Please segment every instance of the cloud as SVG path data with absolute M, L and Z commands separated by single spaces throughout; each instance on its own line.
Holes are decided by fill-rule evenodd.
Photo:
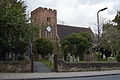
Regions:
M 116 14 L 116 10 L 120 10 L 120 1 L 118 0 L 28 0 L 26 1 L 29 7 L 30 12 L 31 11 L 38 7 L 45 7 L 49 8 L 56 9 L 58 14 L 57 14 L 58 19 L 64 21 L 66 25 L 67 24 L 70 25 L 85 26 L 91 27 L 93 30 L 98 28 L 94 25 L 96 22 L 96 17 L 97 11 L 105 7 L 109 7 L 108 8 L 106 11 L 100 12 L 100 16 L 102 16 L 111 20 L 113 19 Z
M 116 10 L 120 10 L 120 1 L 115 0 L 117 1 L 116 2 L 114 2 L 114 6 L 112 7 Z
M 107 1 L 105 0 L 79 0 L 79 2 L 83 5 L 93 5 L 96 4 L 94 5 L 104 3 Z

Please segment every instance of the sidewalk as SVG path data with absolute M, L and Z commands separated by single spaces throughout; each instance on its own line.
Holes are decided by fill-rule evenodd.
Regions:
M 120 70 L 112 70 L 110 71 L 97 71 L 83 72 L 64 72 L 54 73 L 56 72 L 50 73 L 0 73 L 0 80 L 9 79 L 9 80 L 12 79 L 10 80 L 17 79 L 47 79 L 62 78 L 69 78 L 73 77 L 71 78 L 76 77 L 86 77 L 97 76 L 112 75 L 120 74 Z

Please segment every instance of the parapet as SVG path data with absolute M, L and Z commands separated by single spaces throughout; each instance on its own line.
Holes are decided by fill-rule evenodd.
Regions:
M 41 12 L 46 11 L 52 12 L 56 14 L 58 12 L 54 9 L 48 8 L 50 9 L 46 8 L 40 7 L 36 9 L 31 12 L 31 14 L 33 14 L 43 11 Z

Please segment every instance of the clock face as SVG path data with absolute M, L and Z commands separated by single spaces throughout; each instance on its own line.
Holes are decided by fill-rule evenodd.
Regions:
M 46 28 L 48 32 L 49 32 L 53 29 L 49 26 Z

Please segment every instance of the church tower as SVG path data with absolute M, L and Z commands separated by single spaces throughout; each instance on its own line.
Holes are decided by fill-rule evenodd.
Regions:
M 57 11 L 55 10 L 44 8 L 40 7 L 31 12 L 31 15 L 32 23 L 37 25 L 38 27 L 39 25 L 39 37 L 46 38 L 48 38 L 54 40 L 56 39 L 57 29 Z
M 54 53 L 57 53 L 57 42 L 56 38 L 57 32 L 57 11 L 55 10 L 44 8 L 40 7 L 36 9 L 31 12 L 31 21 L 32 23 L 37 25 L 39 28 L 39 37 L 46 38 L 50 39 L 53 43 L 54 45 Z

